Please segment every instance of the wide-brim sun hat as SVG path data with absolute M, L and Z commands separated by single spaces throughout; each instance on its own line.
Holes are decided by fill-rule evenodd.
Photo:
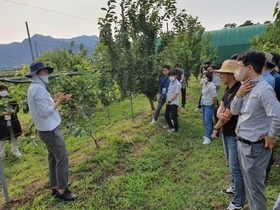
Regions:
M 43 69 L 47 69 L 49 72 L 50 75 L 52 73 L 54 69 L 51 67 L 45 65 L 45 63 L 41 62 L 35 62 L 31 64 L 30 67 L 30 72 L 29 72 L 24 76 L 27 77 L 31 77 L 37 73 L 39 71 Z
M 222 65 L 220 69 L 213 71 L 216 73 L 231 73 L 235 74 L 234 73 L 237 68 L 237 61 L 233 60 L 225 60 Z

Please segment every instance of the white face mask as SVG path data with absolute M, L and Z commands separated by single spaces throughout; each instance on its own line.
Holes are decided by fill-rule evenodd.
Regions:
M 48 81 L 49 75 L 38 75 L 38 76 L 44 83 L 48 83 Z
M 175 79 L 175 77 L 174 76 L 170 76 L 169 79 L 172 83 Z
M 1 91 L 0 94 L 0 96 L 4 97 L 8 95 L 8 92 L 6 91 Z
M 236 69 L 234 73 L 234 76 L 237 81 L 243 81 L 244 77 L 245 79 L 246 71 L 244 69 L 238 70 L 240 69 Z
M 200 84 L 206 84 L 208 82 L 208 78 L 202 78 L 200 82 Z

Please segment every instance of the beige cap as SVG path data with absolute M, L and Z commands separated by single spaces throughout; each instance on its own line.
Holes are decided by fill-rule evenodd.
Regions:
M 222 65 L 220 69 L 213 71 L 216 73 L 234 73 L 237 68 L 237 61 L 233 60 L 225 60 Z
M 273 56 L 271 53 L 265 52 L 264 52 L 266 61 L 268 68 L 274 68 L 275 66 L 276 65 L 272 62 Z

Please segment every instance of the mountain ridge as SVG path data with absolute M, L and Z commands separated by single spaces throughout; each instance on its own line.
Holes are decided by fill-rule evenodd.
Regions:
M 85 48 L 87 48 L 89 54 L 94 51 L 96 43 L 99 41 L 99 37 L 95 35 L 90 36 L 84 35 L 76 37 L 70 38 L 54 38 L 48 35 L 46 36 L 38 34 L 34 34 L 31 38 L 32 47 L 33 51 L 34 59 L 35 59 L 41 54 L 49 50 L 53 50 L 57 47 L 63 49 L 70 49 L 70 42 L 74 41 L 73 51 L 78 53 L 79 49 L 79 44 L 83 44 Z M 33 62 L 29 44 L 28 37 L 21 42 L 14 42 L 7 44 L 0 44 L 0 70 L 5 70 L 19 68 L 22 64 L 26 64 L 30 65 Z

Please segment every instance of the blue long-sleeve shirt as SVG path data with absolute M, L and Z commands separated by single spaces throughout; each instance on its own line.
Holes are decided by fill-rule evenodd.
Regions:
M 58 111 L 58 109 L 54 109 L 53 105 L 54 103 L 53 99 L 51 98 L 50 94 L 46 89 L 45 84 L 34 75 L 32 79 L 32 82 L 28 90 L 28 103 L 30 112 L 35 125 L 38 131 L 51 131 L 55 129 L 56 127 L 60 125 L 61 121 L 60 115 Z
M 269 71 L 267 71 L 262 74 L 262 75 L 265 81 L 267 81 L 273 88 L 274 90 L 275 88 L 275 78 L 271 75 Z
M 158 92 L 161 95 L 160 100 L 161 100 L 165 101 L 166 99 L 166 94 L 168 91 L 168 89 L 170 81 L 168 77 L 167 75 L 167 77 L 163 76 L 160 77 Z M 166 88 L 164 92 L 163 93 L 164 88 Z
M 275 79 L 275 86 L 274 91 L 275 89 L 276 95 L 280 90 L 280 75 L 274 70 L 273 69 L 270 73 Z
M 241 137 L 250 141 L 254 142 L 258 141 L 261 136 L 267 135 L 271 138 L 276 138 L 280 133 L 280 103 L 278 102 L 273 89 L 272 86 L 265 81 L 261 75 L 251 81 L 254 85 L 253 89 L 242 98 L 239 98 L 235 96 L 231 103 L 230 109 L 233 115 L 239 115 L 237 126 L 237 136 Z

